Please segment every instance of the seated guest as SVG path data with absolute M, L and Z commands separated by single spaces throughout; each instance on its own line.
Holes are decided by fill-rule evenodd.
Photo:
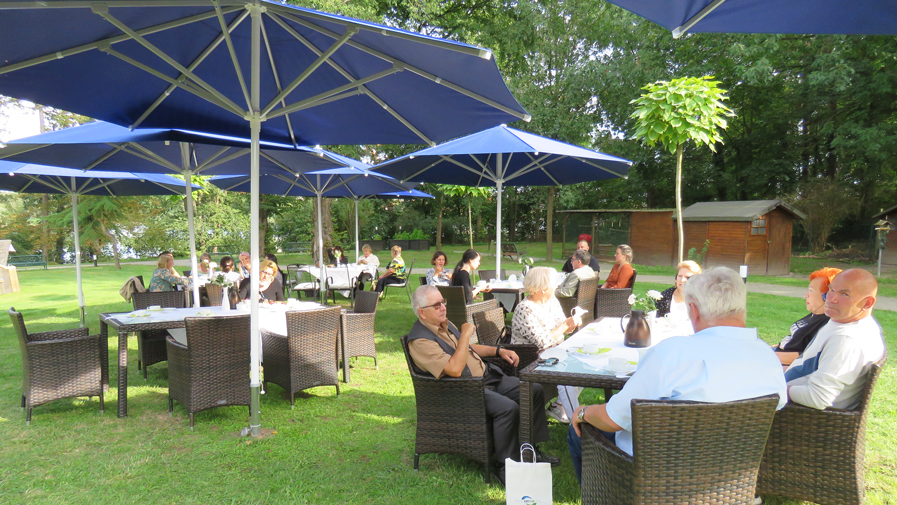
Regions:
M 677 270 L 677 274 L 675 278 L 675 285 L 661 292 L 661 298 L 657 303 L 657 317 L 663 317 L 669 314 L 683 318 L 687 318 L 687 308 L 684 301 L 684 287 L 689 278 L 702 272 L 701 268 L 696 262 L 689 260 L 678 263 Z
M 211 257 L 209 253 L 202 253 L 199 260 L 198 266 L 199 274 L 208 276 L 211 271 L 210 263 L 211 265 Z
M 239 267 L 239 271 L 243 279 L 250 278 L 251 261 L 251 257 L 249 252 L 244 251 L 240 253 L 239 258 L 240 263 Z
M 633 259 L 633 252 L 630 246 L 624 244 L 617 247 L 614 257 L 615 263 L 605 283 L 600 287 L 604 289 L 615 289 L 626 288 L 633 274 L 631 263 Z
M 523 279 L 525 291 L 531 293 L 516 307 L 512 321 L 511 344 L 529 344 L 538 346 L 540 352 L 555 346 L 564 341 L 565 334 L 572 332 L 582 322 L 580 317 L 566 317 L 555 295 L 555 271 L 548 267 L 534 267 Z M 573 412 L 578 405 L 578 396 L 581 389 L 562 385 L 557 388 L 561 404 L 553 403 L 549 406 L 548 414 L 560 422 L 570 423 L 566 412 Z
M 372 253 L 372 247 L 368 244 L 364 244 L 361 249 L 362 251 L 362 256 L 357 261 L 357 265 L 365 265 L 373 267 L 372 272 L 376 272 L 380 265 L 379 258 Z M 358 278 L 357 289 L 363 290 L 365 283 L 373 279 L 373 274 L 369 272 L 362 272 Z
M 685 301 L 690 319 L 696 333 L 690 336 L 667 338 L 648 350 L 639 361 L 637 370 L 619 393 L 614 395 L 606 404 L 581 406 L 572 417 L 572 425 L 568 432 L 568 444 L 578 478 L 581 482 L 582 451 L 580 423 L 587 423 L 598 428 L 623 451 L 632 455 L 632 423 L 630 400 L 635 399 L 687 400 L 705 402 L 727 402 L 775 394 L 779 395 L 779 409 L 788 402 L 785 381 L 779 362 L 766 344 L 758 338 L 756 328 L 745 328 L 746 308 L 746 286 L 736 271 L 723 267 L 718 267 L 691 278 L 685 286 Z
M 229 256 L 223 256 L 220 261 L 220 267 L 221 273 L 226 279 L 232 283 L 239 283 L 243 278 L 241 274 L 237 271 L 235 271 L 235 267 L 234 260 Z
M 340 246 L 335 246 L 327 251 L 328 255 L 328 266 L 348 265 L 349 261 L 345 254 Z
M 412 296 L 412 307 L 419 319 L 414 324 L 408 334 L 409 353 L 416 368 L 439 379 L 446 377 L 484 377 L 486 412 L 491 420 L 495 454 L 498 462 L 498 477 L 504 484 L 504 462 L 506 458 L 518 459 L 520 450 L 518 439 L 519 411 L 519 379 L 505 375 L 498 366 L 484 362 L 480 356 L 498 356 L 515 366 L 520 360 L 515 352 L 501 347 L 470 344 L 470 338 L 476 330 L 473 324 L 464 323 L 460 331 L 447 320 L 445 300 L 435 286 L 419 286 Z M 542 387 L 534 383 L 532 399 L 534 409 L 533 442 L 543 442 L 549 439 L 547 421 L 542 407 L 545 403 Z M 548 456 L 536 449 L 537 460 L 557 465 L 560 461 L 555 457 Z
M 810 283 L 804 297 L 808 314 L 791 325 L 790 335 L 786 337 L 777 345 L 772 347 L 783 365 L 790 365 L 804 350 L 820 329 L 829 321 L 829 317 L 825 314 L 825 299 L 831 280 L 843 270 L 835 268 L 824 268 L 809 274 Z
M 278 267 L 277 268 L 277 278 L 282 287 L 286 285 L 286 276 L 283 270 Z M 275 265 L 279 265 L 279 263 L 276 254 L 266 254 L 266 259 L 267 259 L 275 263 Z
M 427 285 L 436 286 L 449 286 L 451 283 L 452 274 L 445 269 L 445 266 L 447 262 L 447 256 L 441 251 L 436 251 L 433 256 L 431 262 L 432 268 L 428 269 L 426 273 L 426 281 Z
M 284 301 L 283 289 L 281 284 L 277 277 L 278 268 L 277 264 L 270 260 L 266 259 L 260 263 L 259 278 L 259 297 L 260 301 Z M 239 295 L 242 300 L 249 300 L 251 293 L 251 277 L 241 281 L 239 289 Z
M 577 243 L 577 250 L 583 250 L 590 253 L 591 240 L 591 236 L 586 234 L 581 234 Z M 598 260 L 594 255 L 591 255 L 587 265 L 596 273 L 600 273 L 600 266 Z M 572 257 L 567 260 L 562 268 L 563 273 L 573 273 L 574 269 L 572 263 Z
M 154 292 L 161 292 L 174 291 L 176 286 L 190 286 L 190 279 L 186 277 L 182 277 L 178 275 L 174 268 L 174 260 L 172 254 L 166 252 L 159 255 L 157 263 L 157 268 L 153 273 L 149 287 L 149 291 Z
M 406 268 L 404 261 L 401 255 L 402 250 L 400 246 L 396 245 L 391 248 L 391 253 L 393 258 L 387 266 L 386 272 L 379 277 L 375 290 L 381 294 L 387 284 L 400 284 L 405 282 L 409 273 Z
M 595 272 L 589 265 L 591 255 L 585 250 L 580 249 L 574 252 L 571 258 L 571 263 L 574 269 L 565 279 L 555 292 L 555 296 L 559 298 L 568 298 L 576 295 L 580 279 L 590 279 L 596 276 Z
M 791 365 L 785 373 L 790 401 L 816 409 L 831 407 L 850 410 L 858 405 L 865 383 L 865 376 L 871 365 L 883 356 L 885 348 L 880 327 L 872 314 L 877 295 L 877 281 L 870 272 L 860 269 L 850 269 L 837 274 L 830 283 L 825 302 L 825 314 L 831 319 L 819 331 L 800 356 Z
M 468 249 L 463 254 L 461 259 L 455 268 L 451 276 L 451 286 L 459 286 L 464 288 L 466 303 L 469 304 L 473 303 L 474 297 L 482 291 L 487 292 L 491 291 L 491 287 L 487 285 L 484 287 L 474 286 L 471 279 L 471 274 L 479 267 L 481 259 L 479 253 L 472 249 Z

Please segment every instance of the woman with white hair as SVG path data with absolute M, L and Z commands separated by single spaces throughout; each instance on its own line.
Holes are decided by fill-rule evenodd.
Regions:
M 657 317 L 663 317 L 669 315 L 682 318 L 687 320 L 687 307 L 684 300 L 684 287 L 689 278 L 695 275 L 702 273 L 701 267 L 695 262 L 691 260 L 686 260 L 678 264 L 677 269 L 677 274 L 675 278 L 675 285 L 661 292 L 661 298 L 657 303 Z
M 564 341 L 565 334 L 571 332 L 582 323 L 581 317 L 566 317 L 560 304 L 554 295 L 557 283 L 555 270 L 548 267 L 535 267 L 528 272 L 523 281 L 525 290 L 529 295 L 516 307 L 512 321 L 512 333 L 511 344 L 530 344 L 538 346 L 540 351 L 553 347 Z M 573 412 L 578 406 L 579 389 L 567 386 L 558 386 L 558 396 L 562 404 L 552 403 L 548 410 L 548 415 L 563 423 L 570 423 L 566 412 Z

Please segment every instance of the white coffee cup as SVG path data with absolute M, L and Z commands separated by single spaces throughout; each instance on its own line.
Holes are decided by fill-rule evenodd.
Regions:
M 609 371 L 620 373 L 621 372 L 625 372 L 629 370 L 629 366 L 628 362 L 624 358 L 616 357 L 612 357 L 608 359 L 608 363 L 606 367 Z
M 597 354 L 602 348 L 602 346 L 597 344 L 589 344 L 583 346 L 583 351 L 586 353 L 593 354 Z
M 161 308 L 161 306 L 157 305 L 153 305 L 148 307 L 147 306 L 147 310 L 160 310 Z

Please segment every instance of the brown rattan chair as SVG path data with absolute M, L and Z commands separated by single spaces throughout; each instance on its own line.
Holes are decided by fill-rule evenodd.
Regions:
M 633 268 L 633 272 L 626 286 L 626 288 L 630 289 L 630 290 L 634 288 L 634 286 L 637 276 L 637 271 Z
M 447 303 L 446 308 L 446 313 L 448 320 L 452 322 L 456 327 L 460 329 L 464 323 L 473 323 L 473 314 L 487 309 L 499 307 L 499 303 L 496 299 L 492 299 L 481 302 L 466 304 L 466 299 L 463 286 L 436 286 Z M 478 336 L 476 335 L 471 339 L 471 343 L 478 343 Z
M 565 316 L 570 316 L 574 307 L 578 306 L 587 311 L 582 317 L 583 326 L 593 321 L 594 319 L 596 293 L 600 284 L 598 277 L 588 279 L 580 279 L 575 296 L 563 298 L 557 298 L 564 312 Z
M 597 289 L 595 296 L 594 318 L 605 317 L 621 317 L 631 311 L 631 306 L 628 302 L 628 298 L 632 293 L 632 289 L 627 288 L 621 289 Z
M 504 312 L 501 307 L 496 307 L 472 314 L 476 326 L 480 344 L 493 346 L 498 344 L 498 338 L 505 327 Z M 517 372 L 539 358 L 539 347 L 531 344 L 503 344 L 503 347 L 516 352 L 519 358 L 519 364 L 515 367 L 503 359 L 491 361 L 500 366 L 507 375 L 517 376 Z
M 25 411 L 26 425 L 30 424 L 33 407 L 59 399 L 85 396 L 89 397 L 98 396 L 101 414 L 104 409 L 102 370 L 106 362 L 102 358 L 102 353 L 108 352 L 107 343 L 101 340 L 100 335 L 89 335 L 89 328 L 28 333 L 22 315 L 11 307 L 8 312 L 19 341 L 22 358 L 23 373 L 21 406 Z
M 378 293 L 373 291 L 360 291 L 356 293 L 354 310 L 341 312 L 341 329 L 346 345 L 346 359 L 361 356 L 372 357 L 377 368 L 377 358 L 374 335 L 374 325 L 379 297 Z M 341 340 L 338 340 L 337 360 L 342 358 Z
M 778 394 L 724 403 L 706 403 L 686 401 L 632 400 L 633 456 L 628 455 L 607 439 L 594 426 L 583 424 L 583 464 L 581 488 L 583 504 L 621 505 L 628 504 L 753 504 L 757 473 L 778 401 Z
M 866 376 L 866 382 L 859 405 L 854 410 L 829 409 L 819 410 L 791 403 L 777 413 L 759 472 L 757 492 L 763 495 L 777 495 L 801 501 L 807 501 L 823 505 L 857 505 L 863 503 L 865 493 L 864 466 L 866 419 L 875 383 L 886 360 L 885 356 L 873 364 Z
M 265 390 L 269 381 L 282 387 L 289 393 L 291 406 L 295 404 L 294 399 L 295 393 L 313 387 L 327 385 L 334 385 L 339 396 L 339 386 L 336 354 L 341 308 L 337 306 L 319 310 L 299 311 L 287 311 L 286 315 L 288 336 L 262 331 L 263 358 Z
M 138 372 L 142 369 L 144 379 L 147 380 L 147 366 L 167 361 L 166 337 L 170 334 L 165 330 L 148 330 L 137 333 L 138 349 Z M 182 308 L 186 306 L 186 300 L 183 292 L 171 291 L 167 292 L 153 292 L 133 293 L 132 300 L 134 310 L 146 309 L 147 307 L 157 305 L 161 307 Z
M 418 278 L 421 286 L 427 285 L 427 281 L 426 276 L 422 276 Z
M 501 269 L 501 277 L 496 277 L 496 270 L 477 270 L 478 275 L 481 280 L 489 281 L 494 278 L 501 280 L 507 279 L 506 269 Z
M 170 336 L 166 340 L 169 359 L 169 413 L 173 412 L 173 404 L 175 400 L 188 410 L 191 430 L 194 425 L 194 414 L 207 409 L 233 405 L 249 406 L 251 392 L 249 383 L 250 367 L 250 315 L 238 315 L 234 316 L 185 318 L 187 345 L 183 345 Z
M 221 306 L 223 298 L 223 286 L 215 284 L 205 284 L 206 295 L 208 299 L 208 303 L 210 307 L 217 307 Z
M 407 335 L 401 341 L 415 393 L 417 416 L 414 463 L 414 469 L 419 470 L 419 458 L 421 454 L 440 453 L 462 455 L 483 465 L 485 482 L 490 483 L 490 465 L 493 453 L 492 425 L 486 413 L 484 377 L 442 378 L 438 379 L 415 366 L 409 353 Z

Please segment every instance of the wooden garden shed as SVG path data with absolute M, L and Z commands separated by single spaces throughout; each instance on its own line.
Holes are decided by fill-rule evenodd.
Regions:
M 891 230 L 887 234 L 882 257 L 882 265 L 897 265 L 897 205 L 888 209 L 884 210 L 878 214 L 872 217 L 873 225 L 880 220 L 885 220 L 889 222 Z
M 694 247 L 699 252 L 703 249 L 705 242 L 709 240 L 703 267 L 726 266 L 737 270 L 740 265 L 748 265 L 750 275 L 782 275 L 790 273 L 790 264 L 793 220 L 805 218 L 801 212 L 779 200 L 761 200 L 757 201 L 706 202 L 694 204 L 682 211 L 685 235 L 685 252 Z M 677 217 L 673 214 L 673 249 L 675 257 L 678 246 L 678 234 L 675 223 Z

